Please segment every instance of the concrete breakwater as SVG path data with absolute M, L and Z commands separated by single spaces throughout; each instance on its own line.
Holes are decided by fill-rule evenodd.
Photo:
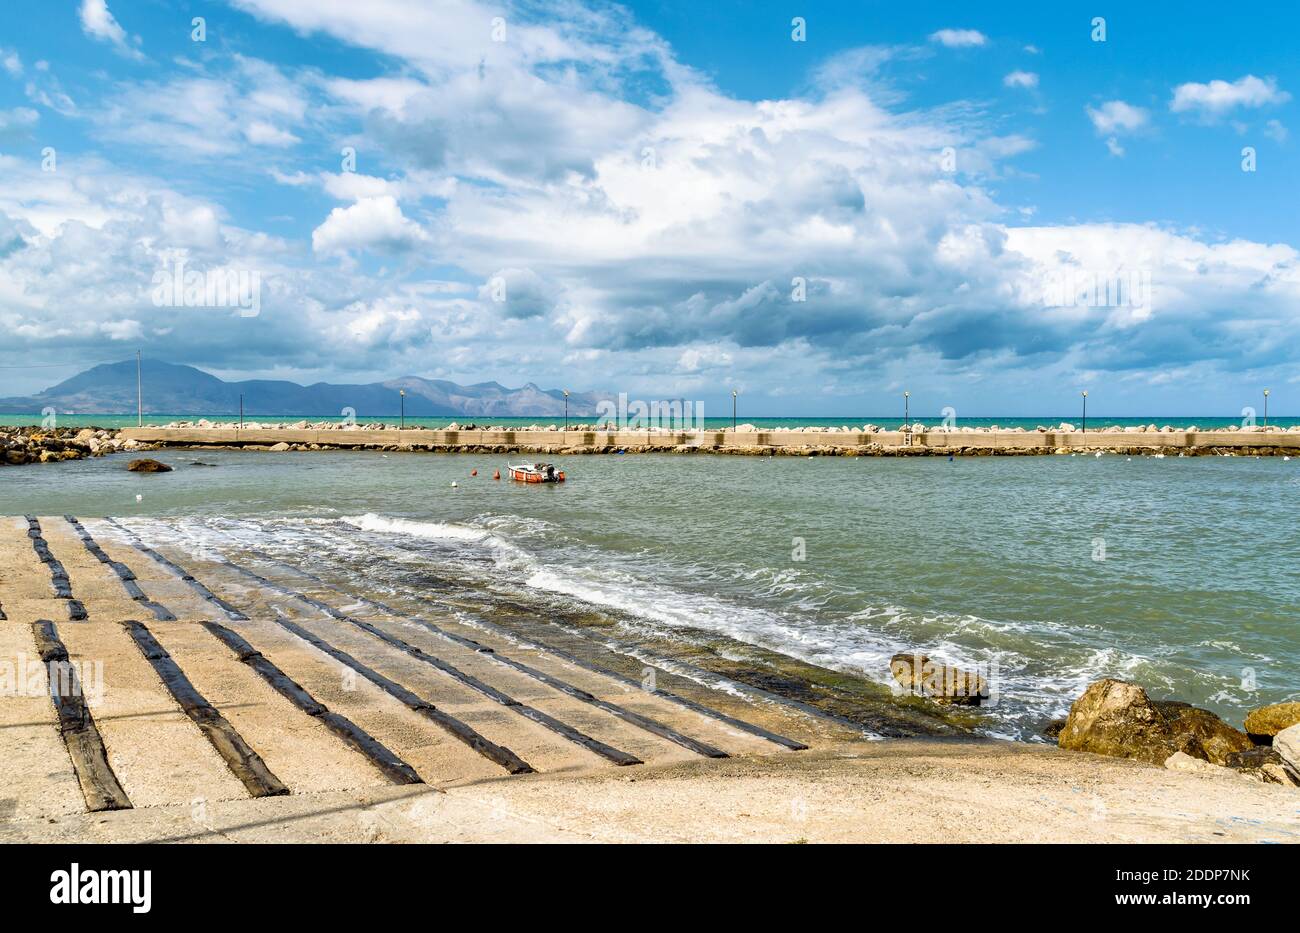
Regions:
M 1085 432 L 1067 424 L 1030 431 L 1019 429 L 930 429 L 918 424 L 910 430 L 883 430 L 875 427 L 830 429 L 804 428 L 761 430 L 747 424 L 722 431 L 610 430 L 581 425 L 567 431 L 555 425 L 522 429 L 450 425 L 447 429 L 401 428 L 383 424 L 347 425 L 326 422 L 267 425 L 199 422 L 121 429 L 122 439 L 165 446 L 206 446 L 282 450 L 367 448 L 389 450 L 565 454 L 668 452 L 767 455 L 917 456 L 932 455 L 1041 455 L 1104 451 L 1129 454 L 1182 455 L 1300 455 L 1300 428 L 1261 428 L 1202 431 L 1194 427 L 1104 428 Z

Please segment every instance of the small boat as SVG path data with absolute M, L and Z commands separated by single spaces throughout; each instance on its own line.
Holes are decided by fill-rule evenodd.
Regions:
M 512 480 L 530 483 L 558 483 L 566 481 L 564 472 L 555 468 L 552 464 L 540 463 L 507 466 Z

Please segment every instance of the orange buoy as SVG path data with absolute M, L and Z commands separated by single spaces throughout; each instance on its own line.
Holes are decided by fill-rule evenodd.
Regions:
M 473 469 L 470 475 L 473 476 L 477 476 L 477 469 Z
M 501 477 L 499 469 L 494 472 L 493 479 L 498 481 Z

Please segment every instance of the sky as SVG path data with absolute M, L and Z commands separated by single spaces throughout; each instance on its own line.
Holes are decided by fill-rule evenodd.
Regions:
M 1095 415 L 1237 415 L 1269 386 L 1276 415 L 1300 414 L 1300 211 L 1297 35 L 1300 12 L 1293 4 L 928 2 L 478 3 L 473 0 L 56 0 L 0 5 L 0 397 L 32 393 L 99 362 L 144 356 L 197 366 L 223 377 L 367 383 L 407 375 L 701 401 L 718 415 L 729 414 L 733 388 L 749 415 L 890 415 L 910 390 L 912 411 L 973 416 L 1071 414 L 1085 388 Z

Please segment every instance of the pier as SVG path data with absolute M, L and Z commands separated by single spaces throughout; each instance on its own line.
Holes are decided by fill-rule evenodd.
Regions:
M 832 430 L 718 430 L 683 432 L 660 430 L 445 430 L 354 425 L 344 427 L 142 427 L 121 429 L 122 438 L 140 443 L 179 447 L 216 447 L 326 449 L 379 449 L 452 451 L 534 452 L 551 454 L 672 452 L 685 453 L 872 455 L 1030 455 L 1103 451 L 1134 454 L 1197 455 L 1300 455 L 1300 429 L 1185 430 L 1050 430 L 1041 431 L 1007 430 L 854 431 Z

